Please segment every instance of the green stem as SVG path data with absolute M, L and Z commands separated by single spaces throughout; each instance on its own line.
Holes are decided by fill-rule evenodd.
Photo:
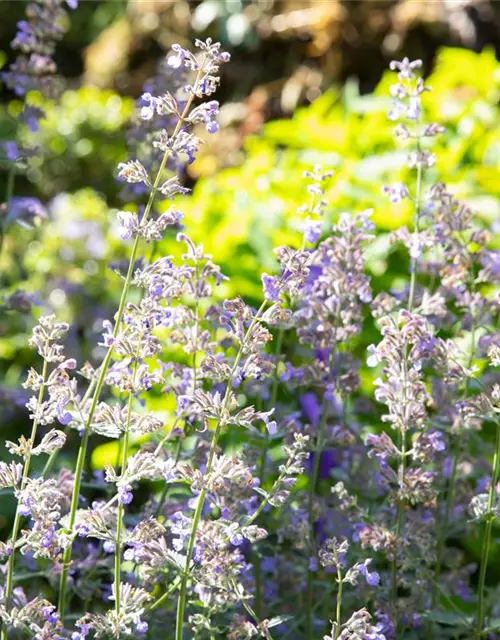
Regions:
M 152 611 L 160 607 L 176 589 L 180 586 L 181 582 L 181 578 L 179 576 L 167 591 L 151 605 L 146 608 L 146 612 Z
M 253 553 L 253 559 L 256 587 L 256 610 L 259 616 L 262 614 L 262 592 L 261 559 L 259 553 Z M 264 484 L 266 469 L 267 457 L 269 446 L 269 434 L 266 428 L 264 434 L 264 444 L 261 457 L 259 478 L 261 488 Z M 273 381 L 270 406 L 275 408 L 277 399 L 279 382 L 277 369 Z M 275 354 L 277 359 L 280 357 L 283 344 L 284 332 L 283 327 L 279 327 Z
M 107 352 L 101 367 L 100 372 L 78 454 L 75 472 L 74 486 L 69 516 L 68 527 L 71 533 L 75 523 L 83 471 L 93 418 L 111 359 L 113 351 L 113 345 L 111 345 Z M 125 308 L 129 290 L 131 285 L 140 238 L 136 236 L 132 247 L 128 269 L 122 292 L 118 311 L 116 317 L 113 337 L 116 338 L 120 329 L 122 319 Z M 58 611 L 62 623 L 64 619 L 67 581 L 70 567 L 72 551 L 72 543 L 65 549 L 60 580 Z M 155 200 L 156 194 L 170 153 L 168 149 L 164 155 L 148 199 L 142 220 L 145 222 L 149 216 Z M 191 94 L 172 134 L 172 138 L 176 137 L 188 113 L 195 95 Z M 199 72 L 195 86 L 197 85 L 201 72 Z
M 308 519 L 311 543 L 311 552 L 310 556 L 316 560 L 316 539 L 314 527 L 314 503 L 319 476 L 320 462 L 327 416 L 327 405 L 326 388 L 325 391 L 321 411 L 321 418 L 319 426 L 314 450 L 315 454 L 313 466 L 313 471 L 311 480 L 309 498 Z M 313 608 L 314 591 L 313 587 L 315 572 L 308 568 L 307 583 L 307 640 L 314 640 L 313 618 L 312 614 Z M 329 379 L 331 376 L 331 370 L 334 364 L 335 353 L 335 349 L 338 343 L 335 339 L 329 359 Z M 335 315 L 334 326 L 336 327 L 340 321 L 340 308 L 337 307 Z
M 30 437 L 30 442 L 28 450 L 26 454 L 20 488 L 21 492 L 25 488 L 28 479 L 33 449 L 37 433 L 38 423 L 38 413 L 43 400 L 48 371 L 48 361 L 44 360 L 42 375 L 42 382 L 39 390 L 37 406 Z M 10 608 L 10 600 L 12 595 L 14 579 L 15 551 L 22 516 L 19 512 L 19 503 L 17 503 L 11 539 L 12 548 L 12 552 L 9 558 L 7 572 L 6 583 L 4 595 L 6 613 Z M 1 640 L 7 640 L 8 632 L 8 628 L 7 623 L 3 623 Z
M 176 629 L 175 640 L 182 640 L 183 636 L 183 629 L 187 592 L 187 586 L 189 575 L 189 568 L 193 552 L 198 528 L 206 496 L 206 492 L 203 488 L 199 496 L 192 524 L 186 558 L 185 572 L 183 576 L 180 591 L 178 602 L 176 620 Z M 266 299 L 261 305 L 254 317 L 244 337 L 237 354 L 230 374 L 221 408 L 221 415 L 225 412 L 230 397 L 233 378 L 244 352 L 247 341 L 253 330 L 260 316 L 263 312 L 267 304 Z M 207 475 L 212 471 L 212 467 L 222 427 L 220 418 L 217 423 L 210 447 L 206 470 Z
M 434 609 L 437 604 L 439 578 L 441 573 L 443 561 L 443 557 L 448 531 L 448 527 L 454 503 L 455 490 L 460 452 L 460 442 L 459 437 L 453 448 L 452 467 L 450 479 L 448 487 L 445 511 L 442 524 L 439 530 L 436 555 L 436 563 L 431 601 L 431 609 Z M 475 348 L 475 337 L 477 326 L 477 315 L 473 313 L 471 333 L 471 340 L 470 353 L 468 367 L 470 370 L 474 358 Z M 432 640 L 434 633 L 434 623 L 431 621 L 428 628 L 428 640 Z M 467 379 L 464 395 L 465 396 L 469 389 L 469 382 L 470 378 Z M 475 285 L 473 279 L 472 284 L 472 292 L 475 293 Z
M 436 564 L 432 593 L 431 610 L 435 607 L 437 603 L 438 589 L 439 579 L 442 568 L 444 548 L 448 531 L 448 526 L 453 506 L 454 498 L 454 491 L 457 478 L 458 464 L 459 457 L 457 452 L 458 446 L 456 444 L 452 460 L 452 467 L 447 495 L 445 511 L 437 545 Z
M 341 611 L 343 591 L 342 573 L 339 564 L 337 564 L 337 578 L 338 586 L 336 606 L 336 627 L 335 640 L 338 640 L 341 630 Z
M 240 600 L 242 605 L 250 616 L 257 624 L 263 636 L 268 640 L 273 640 L 271 634 L 267 628 L 263 627 L 262 622 L 259 615 L 253 609 L 249 603 L 244 599 Z M 239 595 L 240 591 L 238 588 L 237 584 L 233 579 L 233 587 L 237 595 Z
M 123 525 L 124 506 L 120 501 L 118 505 L 116 541 L 115 556 L 115 569 L 114 573 L 115 585 L 115 610 L 117 618 L 119 619 L 121 606 L 120 597 L 121 565 L 121 540 Z M 128 396 L 127 415 L 124 435 L 121 454 L 121 474 L 123 475 L 126 468 L 128 456 L 129 430 L 132 412 L 132 405 L 134 396 L 133 392 L 134 382 Z M 133 376 L 135 380 L 135 376 L 137 369 L 137 358 L 135 364 Z
M 9 204 L 14 192 L 14 187 L 16 172 L 16 165 L 13 161 L 9 168 L 7 179 L 6 198 L 6 204 L 5 219 L 0 219 L 0 255 L 3 248 L 6 230 L 6 219 L 8 215 L 9 209 Z
M 500 421 L 497 421 L 495 450 L 493 461 L 493 470 L 488 499 L 488 512 L 483 543 L 481 563 L 478 587 L 478 608 L 475 639 L 480 640 L 483 633 L 483 629 L 485 614 L 485 586 L 489 554 L 491 543 L 491 537 L 494 518 L 493 509 L 495 504 L 496 488 L 499 480 L 500 472 Z
M 259 618 L 262 616 L 262 576 L 260 556 L 257 551 L 254 551 L 252 555 L 253 557 L 254 572 L 255 582 L 255 605 L 256 613 Z
M 310 557 L 316 558 L 316 545 L 314 525 L 314 503 L 319 474 L 323 434 L 326 423 L 326 412 L 327 402 L 325 396 L 323 400 L 321 414 L 321 419 L 318 430 L 314 451 L 315 453 L 313 466 L 313 470 L 310 487 L 309 498 L 308 517 L 311 545 L 311 550 Z M 314 594 L 313 583 L 316 572 L 308 568 L 307 583 L 307 640 L 314 640 L 313 618 L 312 614 Z
M 157 506 L 154 516 L 156 519 L 160 515 L 163 505 L 168 495 L 170 486 L 167 482 L 164 487 Z M 182 448 L 182 442 L 181 437 L 179 437 L 176 448 L 174 459 L 176 464 L 178 462 Z M 155 451 L 155 453 L 159 452 L 159 451 L 163 445 L 163 440 Z M 177 420 L 172 428 L 173 430 L 175 427 Z
M 265 439 L 261 458 L 259 478 L 262 486 L 265 476 L 268 449 L 269 445 L 269 435 L 266 428 L 264 435 Z M 275 407 L 276 405 L 278 391 L 279 381 L 276 370 L 276 374 L 273 381 L 270 404 L 271 407 Z M 275 355 L 277 359 L 280 357 L 282 349 L 284 336 L 284 331 L 283 327 L 280 327 L 278 333 Z
M 404 505 L 398 500 L 396 516 L 395 539 L 395 547 L 391 573 L 392 591 L 392 598 L 395 607 L 397 599 L 398 545 L 403 523 L 403 509 Z M 417 174 L 415 200 L 414 229 L 414 245 L 418 240 L 418 236 L 420 229 L 421 201 L 422 175 L 422 164 L 418 160 L 417 167 Z M 410 278 L 410 288 L 407 309 L 411 313 L 413 309 L 415 294 L 418 256 L 411 257 Z M 398 472 L 400 485 L 404 481 L 404 477 L 406 469 L 406 434 L 404 431 L 401 435 L 401 460 Z M 408 349 L 406 349 L 404 366 L 405 374 L 405 379 L 404 384 L 406 390 L 407 380 L 407 367 Z M 419 154 L 421 150 L 420 137 L 417 137 L 416 148 Z M 399 625 L 396 623 L 395 638 L 397 640 L 399 632 Z
M 392 599 L 395 609 L 397 605 L 398 589 L 397 581 L 398 573 L 398 547 L 402 531 L 404 506 L 402 501 L 398 499 L 396 516 L 394 556 L 392 564 L 392 574 L 391 578 L 392 588 Z M 398 472 L 398 482 L 399 486 L 403 486 L 406 467 L 406 431 L 401 434 L 401 459 Z M 396 612 L 396 618 L 395 639 L 397 640 L 399 632 L 399 617 Z
M 414 227 L 414 238 L 416 242 L 418 239 L 418 235 L 420 230 L 421 200 L 422 172 L 422 166 L 420 162 L 417 163 L 417 176 L 416 187 L 415 204 Z M 413 308 L 416 285 L 416 277 L 418 257 L 411 257 L 410 289 L 408 303 L 408 311 L 411 312 Z M 417 152 L 420 153 L 421 149 L 420 138 L 417 138 Z

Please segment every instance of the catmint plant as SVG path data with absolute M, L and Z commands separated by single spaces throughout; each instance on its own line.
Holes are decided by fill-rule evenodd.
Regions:
M 62 84 L 56 73 L 57 69 L 53 58 L 57 43 L 64 35 L 67 18 L 66 5 L 71 9 L 77 9 L 78 0 L 35 0 L 27 5 L 25 19 L 18 22 L 16 35 L 11 44 L 12 49 L 18 52 L 16 59 L 5 72 L 0 73 L 0 78 L 10 90 L 23 100 L 22 108 L 14 119 L 6 108 L 2 115 L 13 121 L 14 138 L 1 143 L 2 153 L 0 159 L 6 162 L 8 168 L 5 202 L 0 211 L 0 253 L 3 247 L 6 230 L 14 221 L 23 226 L 30 227 L 35 220 L 47 219 L 47 211 L 38 198 L 15 195 L 15 184 L 16 174 L 26 171 L 30 161 L 40 151 L 23 142 L 24 131 L 34 132 L 38 130 L 40 121 L 44 116 L 44 110 L 28 99 L 28 92 L 39 91 L 45 98 L 54 99 L 60 94 Z
M 190 192 L 181 179 L 183 166 L 194 162 L 205 137 L 218 133 L 219 104 L 214 98 L 228 54 L 210 39 L 196 42 L 194 51 L 175 44 L 140 97 L 126 138 L 131 155 L 117 166 L 121 203 L 116 229 L 129 252 L 128 266 L 115 274 L 122 287 L 117 312 L 99 324 L 101 337 L 90 361 L 77 364 L 65 339 L 71 328 L 49 313 L 39 316 L 30 341 L 41 363 L 28 371 L 24 385 L 31 432 L 5 445 L 11 459 L 0 462 L 0 489 L 15 496 L 15 512 L 10 535 L 0 545 L 4 576 L 0 597 L 1 639 L 76 640 L 170 637 L 176 640 L 263 639 L 385 640 L 495 637 L 497 608 L 487 591 L 494 527 L 499 514 L 500 450 L 500 341 L 498 337 L 498 254 L 486 225 L 436 177 L 435 155 L 444 126 L 426 122 L 425 94 L 431 90 L 420 76 L 421 61 L 391 62 L 398 81 L 390 88 L 396 139 L 409 149 L 403 174 L 409 179 L 382 187 L 392 204 L 408 201 L 413 224 L 390 233 L 391 252 L 408 254 L 410 269 L 405 285 L 386 291 L 366 256 L 375 235 L 371 209 L 355 213 L 333 211 L 328 198 L 334 175 L 318 166 L 304 174 L 307 203 L 298 209 L 297 242 L 274 248 L 275 267 L 259 273 L 262 289 L 253 299 L 228 295 L 228 278 L 204 245 L 184 228 L 178 198 Z M 36 87 L 48 95 L 56 86 L 51 59 L 66 16 L 61 0 L 31 2 L 13 46 L 22 56 L 3 77 L 19 96 Z M 103 441 L 115 444 L 117 453 L 100 471 L 89 472 L 90 447 Z M 480 566 L 457 542 L 481 536 Z M 77 442 L 76 463 L 67 469 L 67 442 Z M 45 587 L 35 594 L 28 581 L 43 572 Z M 25 204 L 33 216 L 39 211 L 33 202 Z
M 120 580 L 123 508 L 132 500 L 132 482 L 145 477 L 153 477 L 158 471 L 152 461 L 128 459 L 128 440 L 131 429 L 141 433 L 154 432 L 162 427 L 162 423 L 152 417 L 135 416 L 132 410 L 137 393 L 152 386 L 158 379 L 150 374 L 144 360 L 158 353 L 160 346 L 152 330 L 165 321 L 164 301 L 171 301 L 182 294 L 186 268 L 175 268 L 168 258 L 161 258 L 138 273 L 135 264 L 141 238 L 147 242 L 160 238 L 167 226 L 177 224 L 181 217 L 174 207 L 155 217 L 153 206 L 158 193 L 169 199 L 185 191 L 176 176 L 165 178 L 164 171 L 170 153 L 176 148 L 176 152 L 183 152 L 177 141 L 180 135 L 187 141 L 186 130 L 197 123 L 205 123 L 208 132 L 214 132 L 218 105 L 214 100 L 192 107 L 194 101 L 212 93 L 218 81 L 216 74 L 221 63 L 226 62 L 229 56 L 220 50 L 220 45 L 209 40 L 205 43 L 197 40 L 199 55 L 179 49 L 185 67 L 194 74 L 194 83 L 185 85 L 186 101 L 182 111 L 171 94 L 151 98 L 152 109 L 159 114 L 173 114 L 178 121 L 170 137 L 166 131 L 159 131 L 158 147 L 163 156 L 155 178 L 150 178 L 140 159 L 132 159 L 119 165 L 119 178 L 127 182 L 144 184 L 149 190 L 149 199 L 141 217 L 133 213 L 120 213 L 124 238 L 133 238 L 128 271 L 126 275 L 119 307 L 114 324 L 107 325 L 102 344 L 106 349 L 106 355 L 98 371 L 94 372 L 96 387 L 84 419 L 82 439 L 75 472 L 75 483 L 67 527 L 69 536 L 74 536 L 78 518 L 78 503 L 83 469 L 90 435 L 94 430 L 114 437 L 123 434 L 121 471 L 119 475 L 108 470 L 107 479 L 117 486 L 116 561 L 113 597 L 115 602 L 115 617 L 105 622 L 101 619 L 95 622 L 96 632 L 103 633 L 107 625 L 129 625 L 129 612 L 121 607 L 122 586 Z M 113 417 L 113 409 L 99 403 L 101 391 L 115 369 L 121 369 L 121 384 L 126 386 L 128 394 L 127 406 L 116 423 Z M 67 581 L 72 547 L 71 542 L 65 549 L 59 596 L 59 614 L 64 617 Z M 147 289 L 138 306 L 127 304 L 129 289 L 133 283 Z M 114 354 L 120 358 L 121 365 L 112 366 L 111 362 Z M 135 598 L 127 598 L 127 603 L 134 607 Z M 169 63 L 175 66 L 178 60 L 174 56 Z M 142 117 L 152 117 L 148 110 Z

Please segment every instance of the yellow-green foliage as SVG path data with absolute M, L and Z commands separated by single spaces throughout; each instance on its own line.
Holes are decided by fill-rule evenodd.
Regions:
M 296 210 L 305 200 L 301 172 L 317 163 L 336 170 L 329 194 L 332 214 L 374 208 L 373 219 L 381 234 L 370 252 L 370 266 L 376 274 L 385 272 L 388 247 L 385 232 L 411 222 L 410 201 L 391 206 L 381 192 L 382 184 L 408 179 L 410 173 L 401 166 L 405 157 L 404 147 L 395 148 L 392 132 L 393 127 L 386 114 L 391 101 L 386 98 L 392 74 L 386 74 L 372 95 L 359 96 L 355 82 L 348 82 L 341 92 L 332 88 L 310 106 L 298 110 L 291 119 L 271 122 L 266 125 L 261 135 L 249 138 L 245 143 L 246 157 L 241 167 L 225 169 L 214 177 L 202 179 L 197 183 L 193 195 L 181 202 L 189 231 L 198 240 L 202 240 L 232 278 L 233 290 L 248 295 L 258 294 L 258 272 L 272 267 L 271 247 L 293 240 L 298 221 Z M 500 184 L 498 171 L 500 166 L 500 130 L 499 126 L 500 68 L 493 51 L 487 50 L 480 54 L 460 49 L 442 49 L 429 81 L 433 91 L 425 96 L 426 120 L 441 122 L 448 129 L 435 148 L 438 159 L 436 169 L 426 175 L 429 183 L 437 178 L 446 182 L 457 196 L 471 202 L 480 217 L 500 219 Z

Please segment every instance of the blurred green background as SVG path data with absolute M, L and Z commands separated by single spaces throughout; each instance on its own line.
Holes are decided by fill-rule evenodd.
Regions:
M 140 90 L 174 42 L 187 47 L 194 37 L 218 39 L 233 57 L 224 70 L 217 98 L 221 103 L 221 133 L 208 138 L 197 161 L 185 169 L 185 180 L 194 192 L 178 201 L 189 234 L 212 254 L 231 281 L 220 288 L 220 296 L 240 294 L 255 303 L 260 297 L 260 272 L 274 270 L 273 246 L 297 242 L 299 221 L 297 210 L 306 197 L 301 173 L 316 164 L 335 170 L 329 188 L 328 217 L 332 222 L 340 212 L 373 209 L 378 235 L 366 252 L 375 291 L 401 286 L 407 272 L 407 257 L 401 247 L 389 245 L 388 233 L 411 219 L 408 204 L 390 205 L 381 192 L 381 185 L 407 179 L 403 149 L 394 145 L 391 123 L 387 120 L 389 76 L 385 71 L 391 58 L 422 58 L 432 92 L 426 96 L 426 119 L 446 125 L 447 133 L 436 141 L 437 165 L 425 178 L 430 183 L 439 176 L 457 195 L 472 204 L 479 218 L 496 230 L 500 222 L 500 62 L 500 3 L 486 0 L 440 1 L 271 1 L 208 0 L 194 2 L 164 0 L 82 1 L 55 56 L 66 85 L 58 104 L 44 103 L 47 116 L 37 134 L 21 131 L 22 139 L 43 149 L 15 179 L 14 194 L 37 196 L 46 204 L 49 215 L 26 228 L 14 222 L 7 226 L 0 259 L 0 399 L 2 439 L 15 439 L 27 426 L 26 396 L 20 386 L 27 368 L 37 362 L 26 342 L 35 318 L 51 309 L 72 324 L 67 351 L 81 362 L 100 355 L 94 350 L 103 319 L 113 315 L 120 292 L 120 280 L 111 266 L 126 258 L 129 246 L 119 238 L 115 212 L 124 206 L 115 177 L 117 164 L 127 158 L 126 134 Z M 5 66 L 14 59 L 9 46 L 26 6 L 22 1 L 0 2 L 0 60 Z M 12 138 L 12 117 L 21 105 L 4 87 L 1 91 L 0 141 Z M 98 443 L 91 460 L 99 468 L 117 445 Z M 179 254 L 173 234 L 156 247 L 158 253 Z M 0 164 L 0 203 L 7 190 L 7 164 Z M 0 530 L 10 518 L 7 508 L 0 518 Z M 162 399 L 151 400 L 161 407 Z

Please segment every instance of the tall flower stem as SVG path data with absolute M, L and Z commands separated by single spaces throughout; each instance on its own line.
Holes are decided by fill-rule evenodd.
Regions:
M 120 588 L 121 566 L 121 539 L 123 524 L 124 509 L 123 505 L 120 501 L 118 505 L 117 520 L 116 545 L 115 552 L 115 568 L 114 572 L 115 586 L 115 609 L 117 617 L 120 615 Z M 121 455 L 121 465 L 122 473 L 126 466 L 128 455 L 129 427 L 130 424 L 131 410 L 133 399 L 133 394 L 130 390 L 127 411 L 127 416 Z
M 115 589 L 114 595 L 115 599 L 115 612 L 119 620 L 121 606 L 120 597 L 121 564 L 122 536 L 124 509 L 123 503 L 119 501 L 117 513 L 117 527 L 115 549 L 115 565 L 114 569 Z M 127 411 L 123 441 L 121 449 L 121 474 L 123 474 L 126 468 L 128 456 L 129 434 L 132 412 L 132 406 L 133 402 L 135 381 L 138 365 L 138 354 L 136 354 L 134 365 L 132 381 L 132 387 L 129 392 L 127 407 Z
M 92 421 L 99 399 L 113 352 L 113 344 L 108 349 L 101 367 L 100 371 L 78 454 L 71 505 L 68 522 L 68 527 L 72 533 L 75 523 L 83 472 L 91 429 Z M 118 336 L 134 271 L 136 258 L 140 239 L 138 235 L 134 239 L 127 273 L 123 287 L 113 333 L 114 339 Z M 71 561 L 72 543 L 65 549 L 60 580 L 58 610 L 62 622 L 64 618 L 67 581 Z M 170 153 L 170 148 L 164 155 L 150 193 L 143 217 L 144 222 L 149 216 L 153 206 L 158 188 Z M 173 132 L 172 139 L 177 136 L 185 119 L 189 112 L 194 98 L 194 92 L 189 98 Z M 194 87 L 196 87 L 202 74 L 200 70 Z
M 419 161 L 417 165 L 417 173 L 415 199 L 414 230 L 414 248 L 418 241 L 418 236 L 420 229 L 421 205 L 422 172 L 422 163 Z M 418 259 L 417 255 L 414 254 L 411 258 L 410 286 L 408 304 L 408 311 L 411 312 L 414 305 L 414 301 L 416 285 L 416 276 Z M 418 153 L 420 154 L 421 150 L 420 138 L 417 138 L 416 148 Z
M 312 559 L 312 554 L 316 555 L 316 535 L 314 527 L 314 502 L 319 476 L 322 443 L 326 422 L 327 404 L 326 397 L 324 397 L 321 412 L 321 418 L 318 430 L 314 452 L 314 457 L 312 474 L 309 494 L 308 519 L 312 553 L 310 556 Z M 307 585 L 307 640 L 314 640 L 313 615 L 314 583 L 315 571 L 308 566 Z
M 488 498 L 488 509 L 483 542 L 478 589 L 478 602 L 475 640 L 481 640 L 483 633 L 483 629 L 485 614 L 485 586 L 488 562 L 491 543 L 492 529 L 495 518 L 493 511 L 495 503 L 496 489 L 500 476 L 500 420 L 497 419 L 496 430 L 496 439 L 494 456 L 493 461 L 493 470 L 490 488 Z
M 189 567 L 193 553 L 197 532 L 199 526 L 207 492 L 203 488 L 199 495 L 193 520 L 187 549 L 185 570 L 181 584 L 177 608 L 175 640 L 182 640 L 187 591 L 187 585 L 189 577 Z M 260 307 L 247 330 L 241 343 L 231 370 L 221 408 L 221 414 L 225 411 L 230 398 L 233 378 L 244 352 L 247 341 L 251 334 L 259 318 L 267 305 L 266 299 Z M 206 469 L 206 475 L 211 472 L 220 434 L 223 426 L 220 419 L 216 425 L 210 448 Z
M 266 465 L 267 461 L 267 456 L 269 445 L 269 435 L 266 429 L 264 436 L 265 437 L 264 444 L 261 456 L 259 478 L 260 478 L 261 486 L 265 478 Z M 275 407 L 277 399 L 279 382 L 277 374 L 274 378 L 272 387 L 270 405 L 271 407 Z M 283 344 L 284 330 L 281 326 L 278 332 L 275 354 L 277 359 L 280 357 Z
M 32 455 L 32 451 L 35 441 L 39 422 L 38 417 L 38 412 L 43 401 L 48 372 L 48 361 L 44 360 L 41 385 L 39 390 L 37 406 L 36 412 L 32 427 L 29 447 L 25 459 L 20 487 L 21 492 L 25 487 L 28 479 Z M 10 600 L 12 595 L 14 578 L 15 549 L 20 527 L 21 519 L 21 515 L 19 511 L 19 502 L 16 509 L 11 539 L 12 551 L 8 562 L 6 582 L 4 595 L 6 612 L 10 610 Z M 7 622 L 3 624 L 1 640 L 7 640 L 8 632 Z
M 444 513 L 442 525 L 439 530 L 438 537 L 436 555 L 436 564 L 432 591 L 431 608 L 436 607 L 439 590 L 439 580 L 442 568 L 444 551 L 448 529 L 454 503 L 455 490 L 461 446 L 459 436 L 454 444 L 452 458 L 452 465 L 446 500 L 445 513 Z M 476 314 L 473 314 L 471 336 L 471 349 L 468 366 L 469 370 L 471 368 L 474 356 L 474 352 L 476 328 Z M 430 621 L 428 636 L 428 640 L 432 640 L 433 636 L 434 624 Z M 468 377 L 465 392 L 468 392 L 468 386 L 469 379 Z
M 9 168 L 7 176 L 6 201 L 6 205 L 5 218 L 7 217 L 9 209 L 9 204 L 14 192 L 14 187 L 16 172 L 16 167 L 15 162 L 12 162 Z M 0 217 L 0 253 L 2 252 L 6 230 L 5 227 L 5 220 Z
M 392 564 L 392 577 L 391 581 L 392 585 L 392 600 L 395 605 L 397 601 L 397 583 L 398 561 L 398 551 L 397 547 L 401 534 L 403 522 L 403 508 L 404 506 L 401 500 L 398 500 L 396 515 L 395 535 L 396 547 L 394 551 L 394 556 Z M 400 464 L 398 470 L 398 482 L 400 487 L 404 481 L 404 478 L 406 470 L 406 433 L 401 433 L 401 448 L 400 452 L 401 456 Z M 397 637 L 398 625 L 396 625 L 396 639 Z
M 314 502 L 319 476 L 320 465 L 324 434 L 326 424 L 328 403 L 326 389 L 325 390 L 321 410 L 321 417 L 318 429 L 314 451 L 314 458 L 312 475 L 309 494 L 308 519 L 311 544 L 311 550 L 314 555 L 314 560 L 316 560 L 316 535 L 314 527 Z M 307 640 L 314 640 L 313 617 L 312 615 L 313 611 L 314 587 L 313 583 L 316 572 L 309 567 L 307 579 Z M 328 375 L 331 382 L 331 370 L 334 364 L 335 350 L 333 346 L 328 360 L 329 366 L 329 371 Z M 337 307 L 333 326 L 337 327 L 340 320 L 340 308 Z
M 339 564 L 337 564 L 337 581 L 338 585 L 336 605 L 336 625 L 335 640 L 336 640 L 340 637 L 341 629 L 341 612 L 343 592 L 343 581 L 342 572 Z
M 414 203 L 415 202 L 413 242 L 413 253 L 410 263 L 410 285 L 407 309 L 411 313 L 414 307 L 416 286 L 416 279 L 418 259 L 417 251 L 415 250 L 418 245 L 418 236 L 420 229 L 421 205 L 422 175 L 422 163 L 419 158 L 417 165 L 417 173 Z M 391 574 L 392 592 L 392 599 L 395 607 L 397 599 L 397 588 L 398 556 L 397 547 L 401 533 L 403 522 L 403 517 L 404 505 L 399 499 L 396 509 L 395 535 L 396 547 L 392 564 Z M 400 447 L 401 459 L 398 471 L 399 483 L 403 483 L 406 470 L 406 433 L 400 433 Z M 404 384 L 406 390 L 407 380 L 407 370 L 408 348 L 406 348 L 404 362 L 405 379 Z M 420 155 L 421 149 L 420 137 L 417 137 L 416 146 L 417 154 Z M 399 629 L 396 623 L 395 636 L 397 640 Z
M 262 576 L 260 555 L 254 552 L 252 560 L 254 567 L 256 590 L 256 600 L 255 605 L 257 614 L 260 616 L 262 613 Z M 259 477 L 261 486 L 263 485 L 265 478 L 268 451 L 269 447 L 269 435 L 266 428 L 264 435 L 265 439 L 261 456 Z M 279 382 L 277 371 L 272 386 L 270 406 L 275 408 L 277 399 Z M 278 333 L 275 354 L 277 359 L 280 357 L 283 343 L 284 333 L 283 327 L 280 327 Z

